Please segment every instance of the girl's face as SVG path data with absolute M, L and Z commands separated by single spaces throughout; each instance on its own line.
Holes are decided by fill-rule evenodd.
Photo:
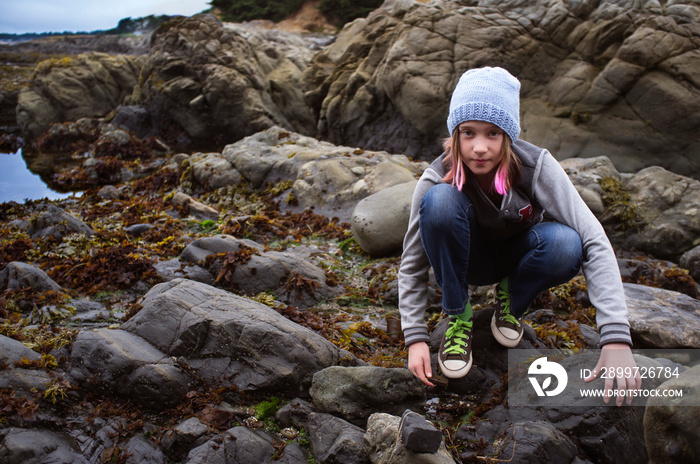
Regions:
M 459 145 L 461 158 L 470 171 L 477 177 L 486 176 L 493 177 L 496 169 L 501 160 L 503 143 L 505 135 L 503 130 L 491 123 L 482 121 L 467 121 L 459 125 Z

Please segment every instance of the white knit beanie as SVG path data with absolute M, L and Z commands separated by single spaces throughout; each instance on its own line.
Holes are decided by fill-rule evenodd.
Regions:
M 461 77 L 452 95 L 447 123 L 450 136 L 452 136 L 455 128 L 464 121 L 484 121 L 492 123 L 504 130 L 513 142 L 518 139 L 520 131 L 519 100 L 520 82 L 505 69 L 496 67 L 484 67 L 467 71 Z

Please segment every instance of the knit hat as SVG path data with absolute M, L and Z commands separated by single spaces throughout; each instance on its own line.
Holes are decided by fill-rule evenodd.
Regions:
M 456 127 L 463 122 L 473 120 L 490 122 L 503 129 L 513 142 L 517 140 L 520 132 L 519 99 L 520 82 L 505 69 L 496 67 L 483 67 L 466 71 L 461 77 L 452 95 L 447 121 L 448 133 L 452 136 Z

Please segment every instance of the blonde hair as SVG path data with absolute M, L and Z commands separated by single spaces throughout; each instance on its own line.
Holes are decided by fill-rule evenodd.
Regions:
M 498 194 L 505 195 L 510 189 L 520 178 L 521 173 L 520 168 L 520 161 L 513 151 L 510 137 L 504 133 L 500 159 L 494 179 L 492 187 Z M 446 154 L 444 162 L 448 168 L 448 172 L 442 180 L 447 183 L 450 183 L 461 191 L 468 176 L 471 175 L 471 171 L 465 166 L 461 158 L 459 141 L 458 126 L 454 131 L 452 137 L 446 138 L 443 142 L 443 148 Z

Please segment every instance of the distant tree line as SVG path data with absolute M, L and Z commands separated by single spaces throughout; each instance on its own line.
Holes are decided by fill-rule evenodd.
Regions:
M 248 21 L 256 19 L 265 19 L 278 22 L 298 11 L 307 0 L 211 0 L 210 5 L 219 10 L 221 19 L 225 21 L 236 22 Z M 319 7 L 320 11 L 328 18 L 337 22 L 339 26 L 356 18 L 365 16 L 382 4 L 384 0 L 322 0 Z

